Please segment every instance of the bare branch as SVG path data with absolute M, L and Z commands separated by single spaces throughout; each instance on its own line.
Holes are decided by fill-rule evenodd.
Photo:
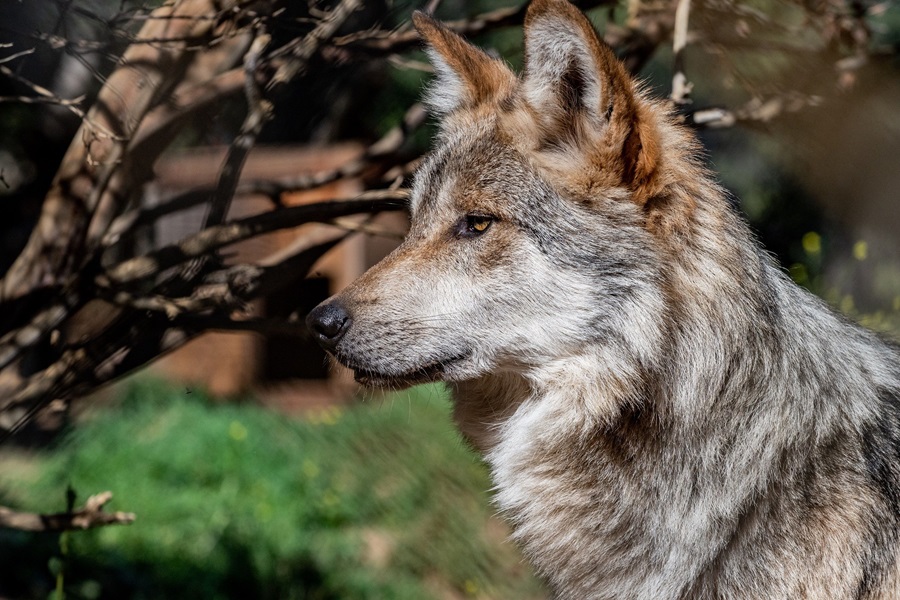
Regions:
M 682 105 L 690 103 L 690 96 L 692 85 L 688 82 L 685 72 L 685 66 L 684 51 L 687 44 L 690 0 L 678 0 L 675 16 L 675 23 L 673 45 L 674 74 L 672 84 L 671 100 L 677 105 Z
M 754 98 L 742 106 L 736 109 L 713 107 L 695 110 L 686 116 L 687 123 L 698 128 L 718 129 L 731 127 L 737 124 L 767 123 L 786 114 L 793 113 L 807 107 L 821 106 L 822 100 L 819 96 L 805 96 L 794 92 L 772 96 L 766 99 Z
M 255 38 L 244 58 L 244 67 L 246 74 L 245 90 L 248 103 L 248 111 L 239 133 L 230 145 L 214 194 L 210 202 L 203 224 L 204 229 L 218 225 L 224 220 L 237 187 L 240 175 L 247 158 L 266 122 L 272 118 L 273 105 L 263 97 L 256 80 L 261 54 L 271 39 L 268 34 L 260 33 Z M 281 49 L 290 53 L 290 59 L 279 68 L 266 86 L 272 90 L 292 79 L 307 68 L 308 63 L 322 43 L 330 39 L 348 17 L 361 6 L 361 0 L 342 0 L 340 4 L 320 20 L 316 27 L 297 44 Z M 200 269 L 200 263 L 192 263 L 184 267 L 192 272 Z
M 214 271 L 204 276 L 203 282 L 194 287 L 190 296 L 173 298 L 152 294 L 134 294 L 121 290 L 112 292 L 108 298 L 113 303 L 142 310 L 160 311 L 173 321 L 182 315 L 203 313 L 214 309 L 218 314 L 229 313 L 234 310 L 244 310 L 246 302 L 255 297 L 264 296 L 289 281 L 305 274 L 316 260 L 346 237 L 346 233 L 330 234 L 325 240 L 301 244 L 299 249 L 270 265 L 237 265 Z
M 186 343 L 196 332 L 186 332 L 173 327 L 166 317 L 154 312 L 124 314 L 120 312 L 109 326 L 81 345 L 62 351 L 49 366 L 24 378 L 14 386 L 5 385 L 0 400 L 0 443 L 15 433 L 52 399 L 78 397 Z
M 403 207 L 408 194 L 408 190 L 377 190 L 364 193 L 352 200 L 332 201 L 278 209 L 222 225 L 208 228 L 176 244 L 168 246 L 150 254 L 125 261 L 108 269 L 96 282 L 106 289 L 113 285 L 130 284 L 150 278 L 164 270 L 189 260 L 203 256 L 217 249 L 261 234 L 292 227 L 313 221 L 320 221 L 351 214 L 384 210 L 395 210 Z
M 72 111 L 78 116 L 83 117 L 84 113 L 76 106 L 85 100 L 83 96 L 73 99 L 66 99 L 53 97 L 51 98 L 40 96 L 36 97 L 22 96 L 0 96 L 0 103 L 35 104 L 49 104 L 61 106 L 71 109 L 76 109 Z
M 35 345 L 48 333 L 62 322 L 69 314 L 74 305 L 73 300 L 67 294 L 40 311 L 25 325 L 11 331 L 0 337 L 0 369 L 6 367 L 20 355 L 22 351 Z
M 346 51 L 360 53 L 367 56 L 392 54 L 418 47 L 420 40 L 416 31 L 411 29 L 400 31 L 394 31 L 373 29 L 335 38 L 332 43 L 335 48 Z M 467 19 L 444 22 L 448 27 L 459 33 L 466 35 L 474 35 L 493 28 L 515 25 L 523 23 L 527 2 L 519 6 L 501 8 Z M 587 3 L 593 6 L 610 3 L 612 0 L 600 0 Z
M 120 317 L 93 339 L 61 353 L 56 362 L 22 381 L 19 386 L 0 398 L 0 426 L 7 427 L 0 435 L 0 442 L 16 431 L 33 416 L 38 409 L 60 394 L 75 395 L 94 389 L 182 345 L 203 329 L 201 315 L 182 313 L 185 309 L 198 310 L 214 309 L 212 315 L 228 314 L 237 306 L 252 298 L 272 293 L 295 280 L 304 277 L 315 261 L 347 235 L 342 234 L 305 246 L 269 265 L 238 265 L 208 274 L 203 278 L 208 286 L 198 298 L 167 299 L 160 296 L 117 296 L 124 304 L 139 305 L 145 311 Z M 17 419 L 12 423 L 3 423 L 15 414 Z
M 89 497 L 84 506 L 69 512 L 49 514 L 42 514 L 19 512 L 9 508 L 0 506 L 0 527 L 10 529 L 33 532 L 58 532 L 74 530 L 84 530 L 108 525 L 127 524 L 133 523 L 136 517 L 133 513 L 120 512 L 108 513 L 103 511 L 104 507 L 112 498 L 112 493 L 107 491 Z
M 274 199 L 283 194 L 313 189 L 341 179 L 361 176 L 377 163 L 382 163 L 381 173 L 386 177 L 381 177 L 381 183 L 394 178 L 386 175 L 400 161 L 400 151 L 411 135 L 425 122 L 427 114 L 421 103 L 414 103 L 406 112 L 402 121 L 387 132 L 377 141 L 368 147 L 360 157 L 333 170 L 309 175 L 301 175 L 288 180 L 261 182 L 248 182 L 239 188 L 241 193 L 262 193 Z
M 17 102 L 25 104 L 52 104 L 64 107 L 80 118 L 85 118 L 85 113 L 79 106 L 84 100 L 84 96 L 72 99 L 59 98 L 47 89 L 28 80 L 13 71 L 4 65 L 0 64 L 0 73 L 23 84 L 37 94 L 37 96 L 31 97 L 26 96 L 4 97 L 0 97 L 0 102 Z M 102 132 L 107 135 L 113 135 L 107 129 Z M 31 52 L 24 52 L 19 54 L 25 54 Z
M 35 48 L 30 48 L 25 50 L 24 50 L 2 58 L 0 61 L 0 65 L 14 60 L 23 56 L 29 55 L 35 52 Z M 0 47 L 4 48 L 13 46 L 13 44 L 0 44 Z
M 242 264 L 216 271 L 204 278 L 205 282 L 194 286 L 190 296 L 171 298 L 156 294 L 138 295 L 122 290 L 113 292 L 108 299 L 112 302 L 122 306 L 127 306 L 140 310 L 163 311 L 170 320 L 182 314 L 189 313 L 200 313 L 213 309 L 244 310 L 246 299 L 257 295 L 258 282 L 265 270 L 259 266 Z
M 342 0 L 334 9 L 321 19 L 315 29 L 304 37 L 295 39 L 273 53 L 272 57 L 286 56 L 290 58 L 280 66 L 269 83 L 270 89 L 289 81 L 306 70 L 309 60 L 319 49 L 324 43 L 332 38 L 338 29 L 350 15 L 362 6 L 361 0 Z
M 257 84 L 256 78 L 260 54 L 269 43 L 271 37 L 267 34 L 261 33 L 256 36 L 244 58 L 245 90 L 249 108 L 239 133 L 230 146 L 204 221 L 204 228 L 220 224 L 226 215 L 235 191 L 242 169 L 247 157 L 264 125 L 271 118 L 272 110 L 271 103 L 263 99 Z

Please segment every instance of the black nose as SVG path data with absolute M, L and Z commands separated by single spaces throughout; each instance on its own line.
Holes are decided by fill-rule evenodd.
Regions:
M 349 313 L 340 303 L 332 301 L 323 303 L 312 310 L 307 317 L 306 322 L 307 326 L 318 342 L 325 350 L 334 351 L 338 343 L 352 324 L 352 319 Z

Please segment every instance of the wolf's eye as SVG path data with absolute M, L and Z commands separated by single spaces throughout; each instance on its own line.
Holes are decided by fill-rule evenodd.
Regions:
M 457 227 L 457 234 L 462 237 L 474 237 L 482 234 L 487 231 L 495 219 L 490 216 L 475 214 L 470 214 L 463 217 Z
M 490 225 L 492 221 L 490 218 L 482 217 L 468 217 L 468 223 L 469 227 L 475 231 L 480 232 L 484 232 Z

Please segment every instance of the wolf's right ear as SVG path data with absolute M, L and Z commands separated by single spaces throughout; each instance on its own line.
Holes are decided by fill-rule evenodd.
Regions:
M 428 46 L 426 50 L 435 68 L 436 78 L 426 92 L 425 103 L 431 112 L 438 115 L 444 115 L 463 107 L 471 107 L 495 99 L 508 92 L 515 85 L 515 77 L 511 70 L 500 60 L 492 58 L 441 23 L 422 12 L 416 11 L 412 15 L 413 24 Z

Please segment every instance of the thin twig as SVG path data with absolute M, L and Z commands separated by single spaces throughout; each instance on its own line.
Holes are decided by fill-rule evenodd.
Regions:
M 72 99 L 66 99 L 60 98 L 45 88 L 21 76 L 1 63 L 0 65 L 0 73 L 23 84 L 38 95 L 34 97 L 21 96 L 15 97 L 1 97 L 0 101 L 7 102 L 16 101 L 21 103 L 36 104 L 53 104 L 61 106 L 70 111 L 81 119 L 85 119 L 86 114 L 78 105 L 84 100 L 84 96 Z M 108 129 L 98 126 L 98 130 L 101 130 L 104 134 L 114 136 Z
M 322 18 L 315 28 L 307 35 L 290 42 L 277 51 L 272 53 L 272 57 L 287 56 L 288 60 L 280 66 L 268 84 L 270 89 L 292 80 L 296 76 L 303 73 L 307 69 L 309 61 L 324 43 L 332 39 L 339 28 L 351 14 L 362 6 L 361 0 L 342 0 L 338 5 Z
M 756 98 L 752 99 L 739 108 L 731 109 L 720 107 L 710 107 L 693 111 L 687 114 L 686 119 L 687 123 L 697 128 L 719 129 L 731 127 L 739 123 L 747 124 L 760 123 L 767 123 L 786 114 L 794 113 L 806 107 L 815 107 L 821 105 L 823 100 L 817 96 L 807 96 L 794 93 L 787 93 L 764 98 Z
M 103 510 L 104 506 L 112 499 L 112 492 L 106 491 L 90 497 L 82 508 L 63 513 L 43 514 L 21 512 L 5 507 L 0 506 L 0 527 L 10 529 L 33 532 L 59 532 L 73 530 L 84 530 L 108 525 L 127 524 L 133 523 L 136 517 L 133 513 L 119 512 L 108 513 Z
M 20 57 L 32 54 L 36 51 L 34 48 L 30 48 L 5 57 L 0 58 L 0 64 L 10 62 Z M 4 44 L 0 46 L 1 47 L 12 47 L 12 44 Z

